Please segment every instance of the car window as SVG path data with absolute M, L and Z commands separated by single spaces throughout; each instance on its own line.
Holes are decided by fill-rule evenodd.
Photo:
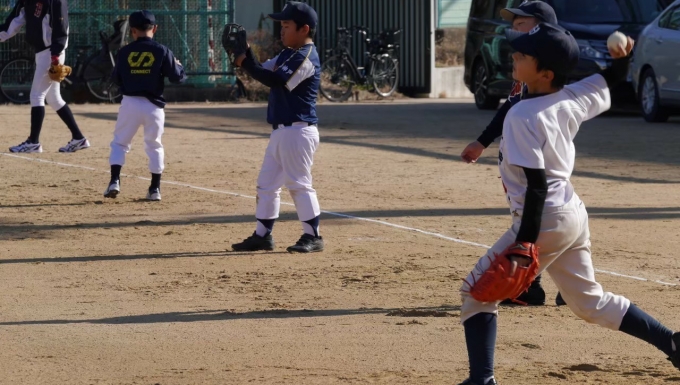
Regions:
M 664 5 L 658 0 L 549 0 L 544 0 L 548 3 L 555 9 L 556 15 L 559 21 L 587 24 L 647 24 L 654 20 L 660 13 L 664 9 Z
M 680 8 L 676 8 L 664 15 L 664 16 L 660 22 L 660 26 L 663 28 L 675 30 L 680 30 Z

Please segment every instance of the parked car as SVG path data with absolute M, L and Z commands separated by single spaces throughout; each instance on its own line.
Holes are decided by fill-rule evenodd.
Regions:
M 671 114 L 680 114 L 680 0 L 678 0 L 646 27 L 642 32 L 636 44 L 632 69 L 632 79 L 641 108 L 644 119 L 649 122 L 665 122 Z
M 560 25 L 570 31 L 578 41 L 581 51 L 581 57 L 577 68 L 570 77 L 570 81 L 575 81 L 606 69 L 612 61 L 605 43 L 610 34 L 618 30 L 636 39 L 645 26 L 656 18 L 668 4 L 669 0 L 543 0 L 554 8 Z M 507 7 L 516 7 L 524 0 L 473 0 L 469 16 L 465 52 L 465 70 L 464 79 L 467 86 L 474 95 L 477 107 L 481 109 L 497 109 L 500 100 L 509 94 L 512 83 L 512 52 L 503 31 L 511 25 L 500 17 L 500 10 Z M 635 92 L 631 82 L 625 82 L 612 91 L 613 103 L 635 102 Z

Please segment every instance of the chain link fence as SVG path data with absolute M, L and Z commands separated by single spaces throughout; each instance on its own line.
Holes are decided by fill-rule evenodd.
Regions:
M 108 36 L 113 35 L 116 21 L 125 20 L 133 10 L 146 9 L 154 13 L 159 29 L 154 39 L 169 47 L 183 64 L 189 76 L 188 83 L 200 86 L 207 86 L 223 83 L 233 83 L 235 79 L 226 54 L 221 47 L 220 41 L 223 25 L 234 21 L 234 0 L 69 0 L 69 39 L 67 51 L 67 63 L 75 64 L 78 47 L 89 46 L 92 53 L 96 52 L 102 45 L 98 31 L 102 31 Z M 25 43 L 23 32 L 0 46 L 0 65 L 16 57 L 33 55 L 32 48 Z M 0 5 L 0 15 L 2 23 L 17 1 L 10 0 L 4 5 Z M 127 31 L 122 31 L 124 39 L 129 42 Z

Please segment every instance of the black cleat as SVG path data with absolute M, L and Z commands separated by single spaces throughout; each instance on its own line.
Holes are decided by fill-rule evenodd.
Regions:
M 562 306 L 566 305 L 566 303 L 563 298 L 560 292 L 559 291 L 556 297 L 555 302 L 557 306 Z
M 525 303 L 530 306 L 541 306 L 545 305 L 545 297 L 546 297 L 544 289 L 540 285 L 536 285 L 532 284 L 527 291 L 521 294 L 516 300 Z M 519 305 L 518 303 L 508 299 L 501 302 L 501 305 Z
M 304 233 L 301 237 L 296 243 L 296 244 L 287 248 L 288 253 L 303 253 L 318 252 L 323 251 L 324 247 L 323 239 L 321 236 L 317 237 Z
M 469 379 L 467 379 L 458 385 L 477 385 L 477 383 L 473 382 L 468 378 Z M 494 378 L 492 378 L 483 385 L 498 385 Z
M 673 353 L 668 359 L 676 368 L 680 369 L 680 332 L 676 332 L 672 335 L 672 339 L 676 347 L 676 349 Z
M 273 238 L 270 233 L 264 236 L 259 236 L 255 233 L 240 243 L 232 244 L 232 251 L 270 251 L 274 250 L 275 244 Z

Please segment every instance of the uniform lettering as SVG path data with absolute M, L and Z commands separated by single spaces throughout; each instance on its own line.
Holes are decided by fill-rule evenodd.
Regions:
M 128 63 L 131 67 L 135 68 L 142 67 L 151 67 L 155 61 L 154 55 L 150 52 L 131 52 L 128 57 Z
M 151 74 L 151 70 L 149 69 L 144 69 L 136 70 L 134 69 L 129 72 L 132 74 Z

